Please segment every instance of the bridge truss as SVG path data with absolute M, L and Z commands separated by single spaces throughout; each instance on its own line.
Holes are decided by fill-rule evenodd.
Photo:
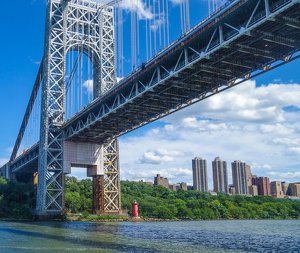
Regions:
M 94 89 L 93 93 L 94 99 L 111 89 L 115 83 L 114 27 L 113 9 L 112 7 L 86 0 L 82 1 L 74 0 L 68 1 L 52 0 L 48 0 L 46 18 L 45 45 L 43 68 L 42 105 L 40 138 L 39 147 L 38 170 L 37 209 L 37 215 L 59 214 L 63 211 L 64 203 L 64 181 L 63 158 L 63 143 L 64 137 L 61 125 L 65 122 L 66 102 L 66 88 L 65 84 L 66 66 L 66 53 L 75 50 L 87 55 L 93 64 L 94 74 Z
M 48 23 L 55 33 L 46 35 L 49 51 L 45 50 L 45 55 L 52 50 L 49 46 L 50 36 L 57 41 L 57 59 L 51 60 L 51 55 L 44 59 L 43 73 L 52 73 L 52 78 L 43 75 L 43 80 L 51 80 L 46 89 L 54 88 L 49 97 L 45 96 L 43 108 L 48 108 L 44 113 L 42 131 L 48 130 L 41 135 L 41 140 L 25 154 L 11 161 L 10 167 L 14 173 L 30 170 L 30 166 L 38 160 L 46 164 L 42 179 L 45 183 L 39 185 L 45 193 L 39 195 L 39 207 L 40 213 L 51 211 L 56 212 L 61 210 L 63 206 L 63 186 L 61 178 L 62 172 L 61 159 L 62 141 L 85 142 L 98 144 L 107 142 L 106 154 L 104 158 L 104 177 L 98 179 L 96 187 L 106 184 L 104 196 L 94 196 L 98 199 L 105 201 L 107 210 L 111 209 L 115 210 L 120 202 L 120 195 L 116 196 L 119 185 L 119 175 L 117 151 L 117 143 L 112 144 L 113 139 L 168 115 L 259 75 L 285 64 L 300 57 L 300 21 L 299 17 L 300 9 L 300 0 L 235 0 L 197 25 L 154 57 L 145 63 L 110 89 L 102 89 L 101 85 L 115 76 L 100 81 L 96 77 L 95 100 L 69 119 L 65 121 L 63 102 L 64 94 L 63 79 L 64 63 L 62 57 L 68 50 L 72 50 L 72 43 L 76 40 L 84 51 L 86 42 L 91 41 L 90 48 L 96 45 L 91 35 L 85 33 L 88 29 L 68 33 L 68 20 L 63 18 L 68 16 L 69 5 L 78 4 L 75 0 L 70 3 L 63 3 L 57 0 L 53 0 L 48 3 L 55 3 L 59 15 L 51 15 L 56 21 L 51 20 L 49 15 Z M 106 58 L 110 63 L 114 62 L 114 56 L 108 53 Z M 109 73 L 115 74 L 109 70 L 102 72 L 102 77 Z M 111 34 L 106 26 L 102 34 Z M 56 27 L 66 32 L 56 33 Z M 104 45 L 112 47 L 113 43 L 109 41 Z M 104 44 L 98 47 L 103 50 Z M 39 169 L 43 165 L 39 161 Z M 98 13 L 95 7 L 94 14 Z M 90 8 L 86 5 L 83 9 Z M 47 199 L 42 198 L 47 195 Z

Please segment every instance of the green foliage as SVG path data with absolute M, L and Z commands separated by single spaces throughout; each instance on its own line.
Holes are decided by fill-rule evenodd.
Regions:
M 300 202 L 296 202 L 289 199 L 278 199 L 268 196 L 263 196 L 247 197 L 239 195 L 231 196 L 222 192 L 215 195 L 206 192 L 194 191 L 185 191 L 181 189 L 176 192 L 161 186 L 154 186 L 143 183 L 129 182 L 121 182 L 121 204 L 123 209 L 127 209 L 130 215 L 132 211 L 132 203 L 135 199 L 139 204 L 139 212 L 140 216 L 168 219 L 178 218 L 189 219 L 193 218 L 198 219 L 228 219 L 232 218 L 239 219 L 277 219 L 300 218 Z M 36 197 L 36 190 L 33 184 L 28 184 L 22 183 L 12 180 L 9 181 L 0 177 L 0 218 L 32 218 L 30 210 L 35 209 Z M 92 205 L 92 181 L 88 179 L 77 182 L 76 178 L 67 176 L 65 183 L 65 205 L 66 209 L 74 213 L 82 212 L 81 219 L 103 220 L 104 219 L 116 219 L 116 217 L 110 216 L 90 216 Z M 123 219 L 125 217 L 118 217 Z
M 92 180 L 90 179 L 83 180 L 79 182 L 77 182 L 77 178 L 73 177 L 66 176 L 65 185 L 65 207 L 73 213 L 76 213 L 85 211 L 90 212 L 92 208 Z
M 139 204 L 139 213 L 141 216 L 172 219 L 172 218 L 178 218 L 214 219 L 228 219 L 232 218 L 239 219 L 256 219 L 279 218 L 283 219 L 290 218 L 300 218 L 300 202 L 294 202 L 288 199 L 278 199 L 268 196 L 263 196 L 247 197 L 239 195 L 231 196 L 222 192 L 214 196 L 207 192 L 193 191 L 185 191 L 180 189 L 176 192 L 160 186 L 156 186 L 133 182 L 121 182 L 122 202 L 122 208 L 126 208 L 131 215 L 131 204 L 135 199 Z
M 7 180 L 3 177 L 0 177 L 0 218 L 28 219 L 31 219 L 32 217 L 30 210 L 35 209 L 36 199 L 36 191 L 32 183 L 21 183 L 14 180 Z

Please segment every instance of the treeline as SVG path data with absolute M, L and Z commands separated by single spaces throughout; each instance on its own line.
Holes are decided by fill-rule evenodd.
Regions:
M 247 197 L 239 195 L 231 196 L 221 192 L 215 196 L 205 192 L 195 191 L 185 191 L 180 189 L 176 192 L 160 186 L 147 185 L 143 183 L 127 182 L 121 182 L 122 202 L 122 207 L 128 209 L 131 214 L 132 208 L 131 204 L 135 199 L 139 204 L 139 215 L 147 217 L 153 217 L 170 219 L 175 218 L 215 219 L 228 219 L 232 218 L 239 219 L 257 219 L 280 218 L 284 219 L 289 218 L 300 218 L 300 202 L 289 200 L 291 199 L 278 199 L 268 196 L 263 196 Z
M 205 192 L 195 191 L 185 191 L 180 189 L 176 192 L 160 186 L 156 186 L 126 181 L 121 183 L 121 194 L 122 208 L 127 210 L 131 215 L 132 207 L 132 203 L 135 199 L 139 204 L 139 215 L 146 217 L 152 217 L 169 219 L 176 218 L 207 219 L 228 219 L 232 218 L 239 219 L 298 218 L 300 218 L 300 202 L 289 200 L 291 199 L 276 199 L 272 197 L 266 196 L 245 197 L 240 195 L 231 196 L 223 193 L 219 193 L 215 196 Z M 7 180 L 4 178 L 0 178 L 0 218 L 10 218 L 27 219 L 32 218 L 30 210 L 35 209 L 36 201 L 36 187 L 30 183 L 22 183 L 12 180 Z M 65 205 L 66 211 L 77 213 L 82 213 L 88 215 L 92 210 L 92 180 L 88 179 L 77 182 L 77 178 L 67 176 L 65 183 Z
M 31 183 L 22 183 L 12 180 L 7 181 L 4 177 L 0 177 L 0 218 L 28 219 L 31 219 L 32 217 L 30 210 L 35 209 L 36 203 L 36 191 L 35 186 Z

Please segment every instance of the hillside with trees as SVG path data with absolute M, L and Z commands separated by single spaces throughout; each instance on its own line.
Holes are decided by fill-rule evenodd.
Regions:
M 185 191 L 180 188 L 177 192 L 163 187 L 133 182 L 121 181 L 121 194 L 122 208 L 126 210 L 131 214 L 132 203 L 135 199 L 139 204 L 139 214 L 144 217 L 149 217 L 167 219 L 179 218 L 188 219 L 275 219 L 300 218 L 300 202 L 289 200 L 291 199 L 278 199 L 268 196 L 245 197 L 240 195 L 231 196 L 222 192 L 214 196 L 209 193 L 197 191 Z M 4 178 L 0 178 L 0 218 L 32 218 L 30 211 L 35 209 L 36 197 L 36 188 L 33 184 L 27 183 L 22 183 L 12 180 L 7 180 Z M 74 177 L 67 176 L 65 183 L 65 207 L 67 212 L 87 214 L 91 212 L 92 206 L 92 181 L 89 179 L 79 181 Z
M 154 217 L 171 219 L 176 218 L 214 219 L 266 219 L 272 218 L 273 219 L 300 218 L 300 202 L 293 201 L 289 199 L 276 199 L 270 196 L 263 196 L 247 197 L 239 195 L 231 196 L 221 192 L 215 196 L 205 192 L 195 191 L 185 191 L 180 189 L 176 192 L 160 186 L 147 185 L 143 183 L 127 182 L 121 182 L 122 200 L 122 208 L 126 207 L 131 213 L 131 204 L 135 199 L 139 204 L 139 215 L 147 217 Z

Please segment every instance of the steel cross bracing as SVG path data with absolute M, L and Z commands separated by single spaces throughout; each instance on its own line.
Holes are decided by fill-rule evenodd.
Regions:
M 144 64 L 138 69 L 125 78 L 114 88 L 67 121 L 63 126 L 65 138 L 75 141 L 87 140 L 96 143 L 117 137 L 201 100 L 279 66 L 299 57 L 300 33 L 300 22 L 299 18 L 300 8 L 299 0 L 241 0 L 234 1 L 212 17 L 202 22 L 155 57 Z
M 85 141 L 97 143 L 112 139 L 163 117 L 245 81 L 258 75 L 287 63 L 299 57 L 300 25 L 300 5 L 299 0 L 235 0 L 210 18 L 203 21 L 180 38 L 125 78 L 116 86 L 61 125 L 60 129 L 64 131 L 64 140 Z M 24 166 L 26 157 L 30 155 L 31 151 L 11 163 L 14 169 L 26 170 L 28 166 Z
M 114 28 L 113 19 L 113 9 L 112 7 L 86 0 L 82 1 L 76 0 L 67 1 L 53 0 L 48 0 L 47 5 L 45 37 L 45 44 L 43 74 L 42 99 L 41 132 L 39 146 L 37 208 L 37 215 L 46 215 L 52 213 L 59 213 L 63 210 L 64 196 L 63 153 L 63 132 L 60 127 L 65 121 L 65 105 L 66 89 L 65 84 L 66 62 L 66 53 L 74 50 L 85 54 L 90 58 L 93 64 L 94 74 L 94 96 L 100 96 L 108 90 L 115 84 Z

